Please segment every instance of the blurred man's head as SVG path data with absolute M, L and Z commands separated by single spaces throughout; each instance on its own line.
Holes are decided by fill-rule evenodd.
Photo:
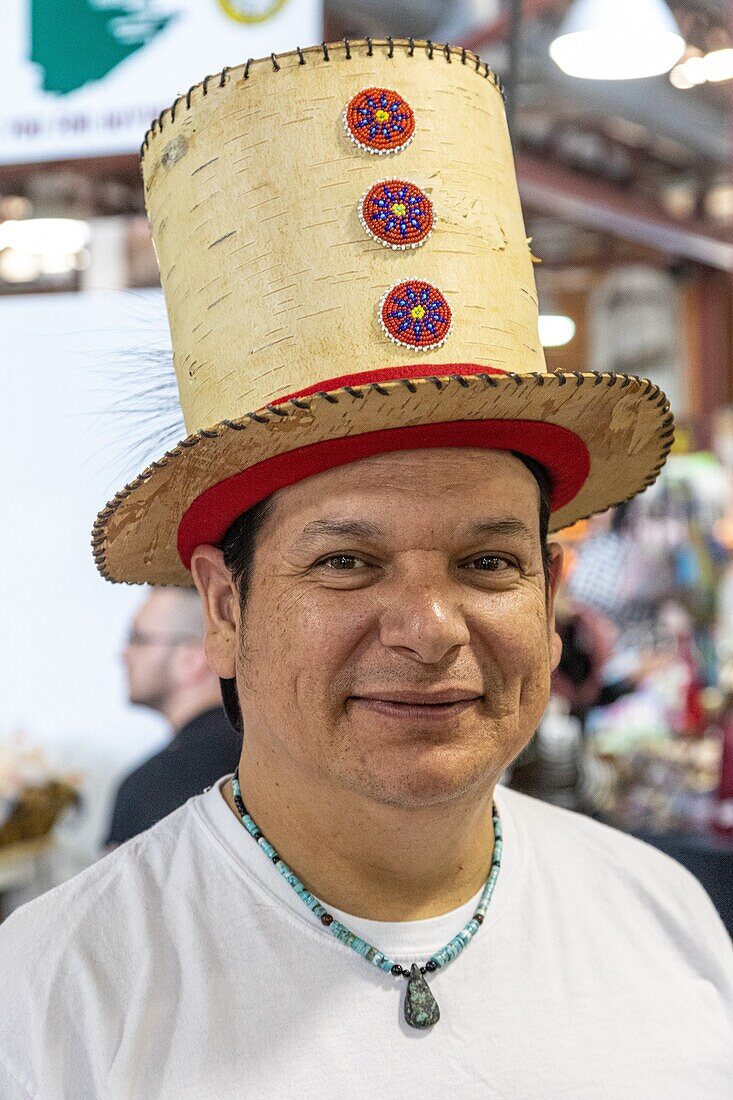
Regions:
M 151 590 L 134 617 L 123 653 L 123 660 L 127 672 L 129 699 L 131 703 L 148 707 L 165 715 L 176 728 L 194 715 L 220 702 L 219 682 L 207 665 L 203 647 L 204 628 L 202 610 L 198 595 L 194 590 L 161 588 Z

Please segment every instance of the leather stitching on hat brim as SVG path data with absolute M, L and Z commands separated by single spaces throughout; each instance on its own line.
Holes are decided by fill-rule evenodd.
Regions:
M 512 386 L 525 389 L 570 386 L 569 401 L 586 383 L 601 397 L 600 387 L 607 391 L 615 387 L 625 391 L 632 382 L 641 388 L 636 395 L 639 406 L 652 404 L 658 424 L 656 435 L 657 453 L 645 477 L 637 482 L 634 490 L 617 498 L 615 493 L 609 492 L 610 499 L 591 511 L 572 515 L 572 501 L 562 510 L 570 516 L 564 524 L 553 526 L 551 516 L 550 531 L 557 530 L 628 501 L 655 482 L 666 460 L 674 440 L 674 420 L 666 396 L 657 384 L 638 376 L 600 372 L 564 374 L 560 372 L 545 374 L 534 372 L 526 375 L 455 374 L 411 379 L 407 377 L 382 384 L 374 383 L 364 387 L 344 387 L 331 391 L 318 391 L 305 398 L 293 398 L 276 407 L 271 406 L 200 430 L 180 442 L 151 464 L 114 496 L 98 514 L 92 530 L 93 557 L 100 574 L 106 579 L 115 583 L 142 584 L 146 583 L 191 586 L 193 582 L 174 550 L 175 563 L 151 576 L 133 580 L 123 575 L 124 568 L 111 569 L 107 559 L 110 542 L 108 535 L 110 524 L 138 492 L 171 466 L 206 441 L 212 442 L 230 433 L 249 429 L 274 431 L 288 420 L 290 405 L 293 414 L 301 414 L 305 407 L 312 411 L 322 402 L 337 403 L 347 398 L 357 417 L 359 406 L 354 390 L 370 390 L 386 398 L 401 392 L 400 385 L 415 393 L 418 385 L 439 382 L 442 394 L 452 385 L 466 390 L 477 379 L 487 386 L 497 390 Z M 175 548 L 175 536 L 180 520 L 189 505 L 183 505 L 171 521 L 172 544 Z M 592 465 L 588 480 L 601 484 L 603 473 Z M 224 473 L 194 495 L 193 499 L 229 474 Z M 144 525 L 144 514 L 136 519 L 137 525 Z M 502 419 L 521 419 L 519 412 L 516 416 Z

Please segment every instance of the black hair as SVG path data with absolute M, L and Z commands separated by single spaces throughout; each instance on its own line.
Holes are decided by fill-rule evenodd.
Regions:
M 255 552 L 259 533 L 274 507 L 275 492 L 240 515 L 228 528 L 219 545 L 223 552 L 224 562 L 231 573 L 238 590 L 242 612 L 245 610 L 252 576 Z M 551 557 L 547 543 L 550 514 L 551 480 L 545 468 L 533 458 L 518 452 L 510 452 L 523 463 L 534 477 L 538 485 L 540 498 L 539 513 L 539 527 L 546 595 L 549 601 L 549 585 Z M 244 732 L 236 688 L 236 679 L 220 680 L 224 708 L 231 723 L 239 733 Z
M 224 562 L 230 572 L 239 592 L 240 602 L 243 612 L 246 605 L 253 568 L 255 551 L 259 532 L 274 508 L 275 492 L 266 497 L 239 516 L 227 529 L 219 545 L 223 552 Z
M 246 606 L 254 563 L 254 555 L 259 533 L 265 521 L 273 510 L 275 494 L 273 493 L 256 504 L 242 514 L 229 526 L 219 545 L 223 553 L 224 563 L 230 571 L 239 594 L 240 605 L 243 615 Z M 243 737 L 243 723 L 236 685 L 236 678 L 220 678 L 220 683 L 223 706 L 228 720 L 238 734 Z
M 546 593 L 549 599 L 550 568 L 552 560 L 547 540 L 551 510 L 552 481 L 546 469 L 535 459 L 520 452 L 512 451 L 511 453 L 525 465 L 537 482 L 540 497 L 539 512 L 539 533 Z

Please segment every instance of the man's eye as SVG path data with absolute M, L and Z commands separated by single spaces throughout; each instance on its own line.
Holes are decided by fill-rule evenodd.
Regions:
M 354 555 L 338 554 L 321 560 L 317 564 L 335 571 L 352 571 L 360 566 L 366 565 L 363 561 Z
M 510 563 L 504 559 L 493 555 L 483 555 L 467 563 L 467 568 L 474 568 L 479 571 L 494 572 L 503 572 L 510 567 Z

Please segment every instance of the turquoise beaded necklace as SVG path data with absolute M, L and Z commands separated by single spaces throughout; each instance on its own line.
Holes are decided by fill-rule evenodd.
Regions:
M 469 943 L 483 922 L 499 872 L 502 850 L 502 827 L 495 801 L 492 807 L 492 814 L 495 842 L 491 869 L 475 914 L 455 937 L 440 950 L 434 953 L 422 967 L 415 963 L 408 969 L 404 968 L 339 923 L 307 889 L 264 836 L 247 811 L 242 799 L 238 775 L 235 771 L 232 782 L 234 800 L 243 824 L 260 848 L 302 900 L 339 941 L 350 947 L 374 966 L 397 977 L 404 977 L 408 979 L 403 1015 L 410 1026 L 422 1029 L 432 1027 L 440 1017 L 439 1007 L 425 979 L 424 974 L 441 968 L 454 959 Z

